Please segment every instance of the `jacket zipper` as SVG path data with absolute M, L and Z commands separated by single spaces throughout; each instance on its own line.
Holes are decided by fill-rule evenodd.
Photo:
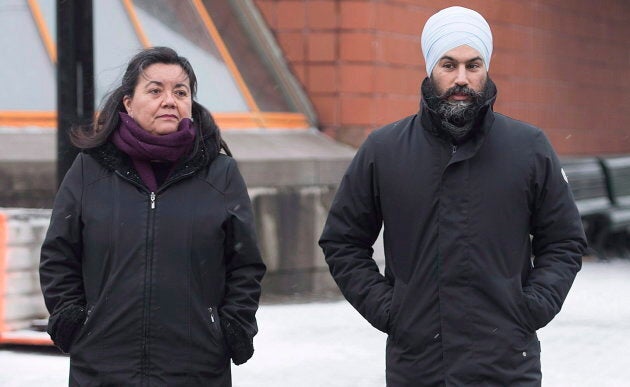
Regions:
M 216 308 L 210 307 L 206 310 L 208 310 L 210 317 L 210 329 L 214 331 L 217 335 L 220 335 L 221 329 L 219 325 L 218 320 L 215 316 L 216 310 L 217 312 Z
M 83 325 L 86 325 L 94 307 L 95 306 L 90 306 L 87 311 L 85 321 L 84 319 Z
M 457 149 L 457 145 L 452 145 L 452 155 L 454 155 L 456 153 Z
M 142 367 L 142 375 L 147 378 L 149 374 L 150 353 L 149 342 L 150 329 L 149 325 L 151 317 L 150 314 L 150 307 L 152 288 L 153 241 L 154 237 L 154 229 L 155 211 L 154 213 L 156 196 L 154 192 L 151 192 L 149 196 L 150 202 L 150 210 L 148 214 L 147 243 L 147 249 L 145 257 L 145 271 L 143 317 L 143 336 Z
M 149 192 L 149 206 L 150 210 L 148 215 L 147 242 L 147 251 L 145 257 L 145 272 L 144 295 L 142 331 L 143 332 L 141 362 L 141 375 L 142 379 L 148 379 L 149 373 L 150 353 L 148 339 L 150 333 L 149 326 L 150 316 L 149 314 L 150 308 L 153 254 L 154 222 L 154 210 L 156 207 L 156 192 Z M 180 180 L 195 173 L 197 171 L 192 171 L 175 179 L 167 182 L 158 192 L 162 191 L 167 187 Z M 146 192 L 146 187 L 128 178 L 118 171 L 114 172 L 128 182 L 142 189 Z M 211 318 L 214 323 L 214 317 L 211 311 Z
M 151 210 L 148 214 L 147 225 L 147 241 L 145 258 L 144 295 L 142 326 L 141 371 L 142 384 L 144 385 L 145 380 L 148 376 L 149 352 L 148 342 L 149 328 L 148 328 L 150 300 L 150 286 L 151 268 L 153 249 L 152 250 L 153 238 L 153 233 L 154 213 L 156 196 L 155 192 L 149 192 L 149 207 Z M 114 172 L 124 180 L 146 192 L 146 187 L 127 177 L 118 171 Z

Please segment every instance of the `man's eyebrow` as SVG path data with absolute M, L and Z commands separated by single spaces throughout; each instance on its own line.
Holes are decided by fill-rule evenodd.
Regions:
M 446 60 L 456 62 L 460 62 L 454 58 L 444 55 L 446 56 L 441 57 L 440 60 Z M 483 59 L 479 56 L 475 57 L 464 62 L 468 63 L 480 60 L 482 60 Z

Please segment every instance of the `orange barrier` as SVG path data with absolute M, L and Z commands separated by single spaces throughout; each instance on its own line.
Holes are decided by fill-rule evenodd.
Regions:
M 242 112 L 244 113 L 214 113 L 213 116 L 221 129 L 231 130 L 232 129 L 256 128 L 289 129 L 306 129 L 310 127 L 309 123 L 304 115 L 300 113 L 275 112 L 263 113 Z M 55 128 L 57 125 L 57 114 L 53 111 L 0 111 L 0 126 L 15 127 L 27 127 L 32 126 L 36 127 Z M 266 124 L 262 128 L 260 125 L 261 120 Z

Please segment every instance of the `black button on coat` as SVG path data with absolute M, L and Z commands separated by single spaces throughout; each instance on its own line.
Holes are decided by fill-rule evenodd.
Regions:
M 49 331 L 55 343 L 71 354 L 70 385 L 231 386 L 230 357 L 237 363 L 245 362 L 253 350 L 252 340 L 257 331 L 255 316 L 260 293 L 260 281 L 265 271 L 257 246 L 251 207 L 245 184 L 232 158 L 221 154 L 211 160 L 203 152 L 176 172 L 153 196 L 143 184 L 126 157 L 109 143 L 100 148 L 78 156 L 66 176 L 56 197 L 50 226 L 42 248 L 40 275 L 45 301 L 50 312 Z
M 586 243 L 579 215 L 555 153 L 542 130 L 492 111 L 493 98 L 483 107 L 474 136 L 456 148 L 437 133 L 425 102 L 421 114 L 408 117 L 373 132 L 362 145 L 344 176 L 332 205 L 320 242 L 333 276 L 346 298 L 373 326 L 388 334 L 386 354 L 386 377 L 388 386 L 535 386 L 540 384 L 540 346 L 535 332 L 549 322 L 559 311 L 577 272 Z M 382 276 L 372 258 L 372 246 L 383 224 L 386 271 Z

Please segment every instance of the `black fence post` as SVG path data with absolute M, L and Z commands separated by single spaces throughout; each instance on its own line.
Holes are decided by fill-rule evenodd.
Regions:
M 78 149 L 71 144 L 69 137 L 69 131 L 73 126 L 89 124 L 93 120 L 94 110 L 94 81 L 93 58 L 93 23 L 92 0 L 56 0 L 57 50 L 58 54 L 57 75 L 57 182 L 58 186 L 78 153 Z

